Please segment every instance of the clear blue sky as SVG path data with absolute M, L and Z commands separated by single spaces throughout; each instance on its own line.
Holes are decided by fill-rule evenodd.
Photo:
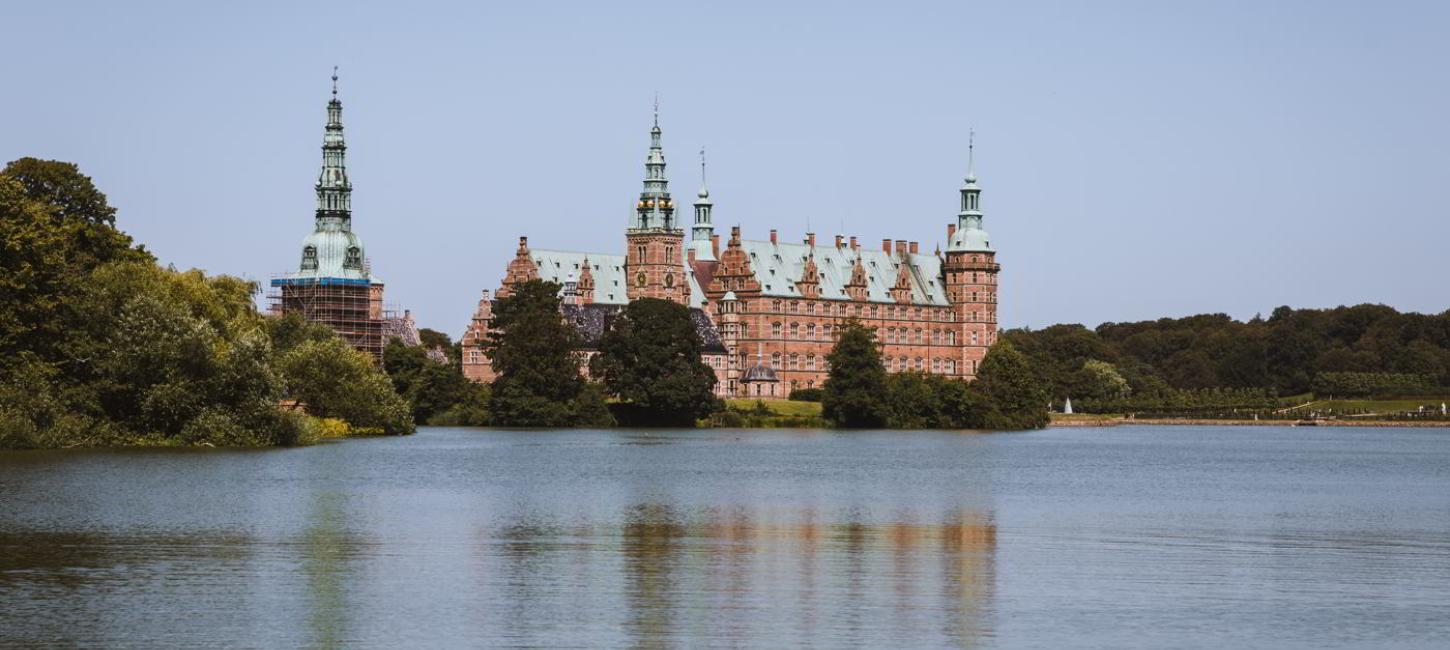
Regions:
M 309 232 L 331 66 L 340 64 L 356 224 L 391 303 L 412 308 L 422 325 L 459 335 L 482 288 L 496 289 L 520 233 L 541 247 L 621 252 L 629 209 L 640 188 L 652 97 L 658 90 L 672 190 L 688 201 L 699 185 L 696 151 L 707 145 L 718 231 L 739 223 L 749 238 L 764 238 L 772 226 L 794 241 L 810 226 L 823 237 L 842 229 L 876 246 L 883 237 L 920 240 L 929 251 L 954 217 L 970 128 L 974 126 L 987 227 L 1003 264 L 1002 324 L 1009 326 L 1132 320 L 1215 311 L 1247 318 L 1281 304 L 1310 307 L 1373 301 L 1430 313 L 1450 307 L 1445 249 L 1450 239 L 1450 2 L 983 3 L 684 3 L 642 3 L 279 3 L 5 2 L 0 24 L 6 99 L 0 103 L 0 157 L 38 156 L 78 162 L 120 209 L 120 224 L 168 263 L 262 280 L 297 265 L 299 240 Z

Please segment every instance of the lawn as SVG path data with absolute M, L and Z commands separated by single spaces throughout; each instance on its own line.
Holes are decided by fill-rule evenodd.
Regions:
M 762 399 L 760 400 L 774 415 L 783 416 L 794 416 L 815 417 L 821 415 L 821 404 L 817 402 L 796 401 L 773 399 Z M 757 399 L 727 399 L 728 405 L 737 409 L 746 410 L 753 409 Z

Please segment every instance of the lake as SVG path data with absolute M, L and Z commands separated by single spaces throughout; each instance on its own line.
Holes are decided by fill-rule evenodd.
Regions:
M 1281 647 L 1450 648 L 1450 430 L 1123 426 L 999 434 L 780 430 L 549 431 L 425 428 L 412 437 L 350 440 L 297 449 L 0 452 L 0 646 L 168 647 L 622 647 L 730 646 L 901 647 Z

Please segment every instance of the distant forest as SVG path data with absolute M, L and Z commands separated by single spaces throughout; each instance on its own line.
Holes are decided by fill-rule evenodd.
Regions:
M 1099 410 L 1161 406 L 1168 402 L 1212 401 L 1227 407 L 1274 401 L 1279 397 L 1313 393 L 1319 396 L 1415 396 L 1445 393 L 1450 385 L 1450 311 L 1436 315 L 1403 313 L 1384 305 L 1366 304 L 1328 309 L 1276 308 L 1269 317 L 1239 322 L 1222 313 L 1128 323 L 1106 323 L 1092 330 L 1080 325 L 1056 325 L 1041 330 L 1017 329 L 1002 334 L 1030 359 L 1035 372 L 1057 402 L 1067 398 Z

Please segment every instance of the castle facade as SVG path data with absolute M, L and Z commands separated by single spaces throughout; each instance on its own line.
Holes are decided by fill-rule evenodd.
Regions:
M 888 372 L 917 371 L 971 380 L 997 334 L 998 263 L 982 223 L 980 191 L 970 160 L 955 222 L 946 226 L 947 248 L 924 254 L 916 241 L 883 239 L 879 251 L 842 234 L 825 241 L 808 232 L 801 242 L 782 242 L 773 228 L 767 240 L 745 240 L 736 226 L 723 244 L 713 228 L 713 205 L 703 175 L 688 239 L 676 217 L 677 206 L 669 191 L 657 114 L 646 159 L 644 185 L 625 231 L 624 254 L 573 252 L 532 248 L 523 236 L 495 295 L 485 290 L 462 341 L 464 375 L 484 383 L 495 377 L 482 345 L 492 327 L 492 301 L 523 281 L 541 279 L 562 284 L 563 316 L 582 333 L 586 365 L 610 319 L 632 300 L 648 296 L 687 304 L 704 345 L 703 361 L 717 372 L 717 393 L 724 397 L 785 397 L 794 389 L 821 387 L 829 373 L 826 358 L 843 323 L 852 318 L 875 330 Z

